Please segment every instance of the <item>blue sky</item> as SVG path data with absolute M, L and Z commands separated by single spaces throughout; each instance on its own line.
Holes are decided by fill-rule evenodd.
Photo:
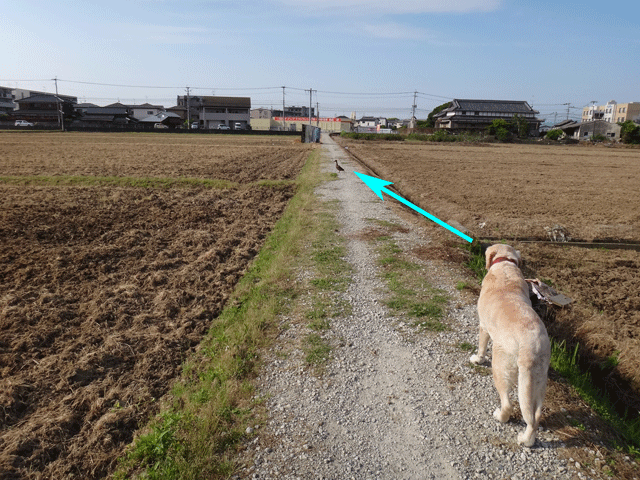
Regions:
M 215 0 L 1 1 L 0 42 L 3 51 L 0 67 L 0 85 L 53 91 L 53 77 L 59 78 L 58 91 L 101 106 L 117 101 L 172 106 L 189 85 L 192 95 L 235 95 L 252 97 L 252 106 L 282 106 L 282 85 L 287 105 L 309 105 L 309 89 L 314 89 L 312 104 L 318 103 L 321 116 L 351 114 L 409 118 L 416 90 L 418 118 L 425 118 L 432 109 L 452 98 L 527 100 L 544 118 L 566 118 L 568 102 L 570 118 L 579 118 L 582 107 L 595 100 L 600 105 L 614 98 L 618 103 L 640 101 L 640 2 L 480 0 Z

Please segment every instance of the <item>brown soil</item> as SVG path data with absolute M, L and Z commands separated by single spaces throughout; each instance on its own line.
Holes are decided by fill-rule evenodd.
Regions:
M 640 149 L 599 147 L 492 144 L 476 145 L 403 143 L 393 142 L 357 142 L 340 139 L 340 143 L 348 145 L 348 151 L 362 161 L 383 179 L 394 182 L 393 188 L 403 193 L 407 199 L 444 221 L 456 220 L 472 232 L 472 237 L 531 237 L 547 239 L 546 227 L 563 226 L 572 238 L 589 241 L 595 239 L 640 240 L 640 198 L 637 194 L 640 175 Z
M 135 429 L 157 411 L 157 400 L 164 395 L 180 370 L 181 363 L 202 338 L 294 193 L 294 185 L 272 187 L 250 186 L 222 191 L 202 188 L 146 189 L 111 187 L 40 187 L 0 184 L 0 392 L 0 478 L 103 478 L 113 471 L 116 459 L 131 440 Z M 235 165 L 215 170 L 215 157 L 209 165 L 202 156 L 194 166 L 187 154 L 176 169 L 188 176 L 221 178 L 244 182 L 267 178 L 295 177 L 305 160 L 304 146 L 283 144 L 277 148 L 246 145 L 236 138 L 237 144 L 217 147 L 218 157 L 235 158 Z M 84 135 L 59 136 L 51 144 L 36 142 L 51 135 L 19 136 L 32 146 L 16 150 L 23 156 L 28 150 L 30 161 L 24 163 L 12 155 L 2 164 L 0 174 L 104 174 L 85 165 L 100 163 L 83 146 L 86 142 Z M 140 160 L 148 151 L 146 143 L 137 150 L 128 143 L 126 159 L 117 142 L 113 142 L 108 155 L 122 174 L 166 177 L 176 175 L 170 162 L 150 164 Z M 16 151 L 4 148 L 18 135 L 0 135 L 2 151 Z M 162 145 L 164 158 L 178 158 L 172 146 Z M 127 142 L 133 135 L 112 135 Z M 60 151 L 76 152 L 61 159 Z M 247 169 L 242 169 L 243 158 L 248 160 Z M 175 136 L 157 136 L 163 141 Z M 151 137 L 139 136 L 152 143 Z
M 12 153 L 2 161 L 0 176 L 64 175 L 175 178 L 179 177 L 220 179 L 241 183 L 252 182 L 265 179 L 273 180 L 294 179 L 308 153 L 309 145 L 301 144 L 297 137 L 214 135 L 67 133 L 45 133 L 26 135 L 20 133 L 2 132 L 0 136 L 0 151 Z
M 339 139 L 365 167 L 363 171 L 395 183 L 392 188 L 425 210 L 446 222 L 454 220 L 468 228 L 472 237 L 479 240 L 490 238 L 508 239 L 530 237 L 547 240 L 546 227 L 563 226 L 574 239 L 640 242 L 640 198 L 637 194 L 640 175 L 640 150 L 622 147 L 610 148 L 604 146 L 486 145 L 362 142 Z M 544 279 L 575 301 L 570 306 L 555 311 L 547 327 L 552 335 L 571 344 L 579 342 L 581 355 L 600 376 L 620 410 L 640 411 L 640 251 L 618 249 L 592 249 L 509 241 L 520 250 L 527 264 L 526 274 Z M 440 243 L 417 254 L 447 261 L 460 261 L 450 246 L 462 243 L 454 235 L 432 222 L 424 220 Z M 619 363 L 615 368 L 602 368 L 611 356 L 617 356 Z

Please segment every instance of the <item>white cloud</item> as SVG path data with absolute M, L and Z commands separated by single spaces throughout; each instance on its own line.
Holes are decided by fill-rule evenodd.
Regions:
M 346 14 L 361 15 L 399 14 L 438 13 L 464 13 L 482 11 L 492 11 L 499 8 L 502 0 L 306 0 L 302 3 L 298 0 L 275 0 L 279 3 L 305 11 L 309 14 L 317 13 L 342 15 Z

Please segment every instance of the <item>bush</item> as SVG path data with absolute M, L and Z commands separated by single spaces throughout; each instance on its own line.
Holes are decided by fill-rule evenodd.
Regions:
M 627 121 L 621 124 L 621 139 L 623 143 L 628 144 L 640 144 L 640 125 L 638 125 L 632 121 Z
M 496 135 L 498 134 L 498 130 L 501 129 L 507 130 L 509 126 L 507 122 L 503 119 L 496 119 L 492 121 L 492 122 L 487 128 L 487 133 L 490 135 Z
M 506 142 L 511 140 L 513 135 L 512 134 L 508 129 L 504 127 L 501 127 L 497 129 L 495 134 L 497 139 L 502 142 Z
M 547 134 L 546 133 L 545 138 L 552 140 L 557 140 L 563 136 L 563 131 L 559 129 L 555 129 L 548 131 Z
M 373 140 L 396 141 L 404 141 L 404 136 L 397 134 L 385 134 L 369 133 L 347 132 L 341 132 L 341 137 L 346 138 L 357 140 Z

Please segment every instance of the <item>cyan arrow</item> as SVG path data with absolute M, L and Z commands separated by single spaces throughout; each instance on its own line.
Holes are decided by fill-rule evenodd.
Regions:
M 393 192 L 386 188 L 385 187 L 394 183 L 363 174 L 353 171 L 367 186 L 383 200 L 384 200 L 382 194 L 383 191 L 392 197 L 438 224 L 459 236 L 465 240 L 471 243 L 473 239 L 451 226 L 432 215 Z

